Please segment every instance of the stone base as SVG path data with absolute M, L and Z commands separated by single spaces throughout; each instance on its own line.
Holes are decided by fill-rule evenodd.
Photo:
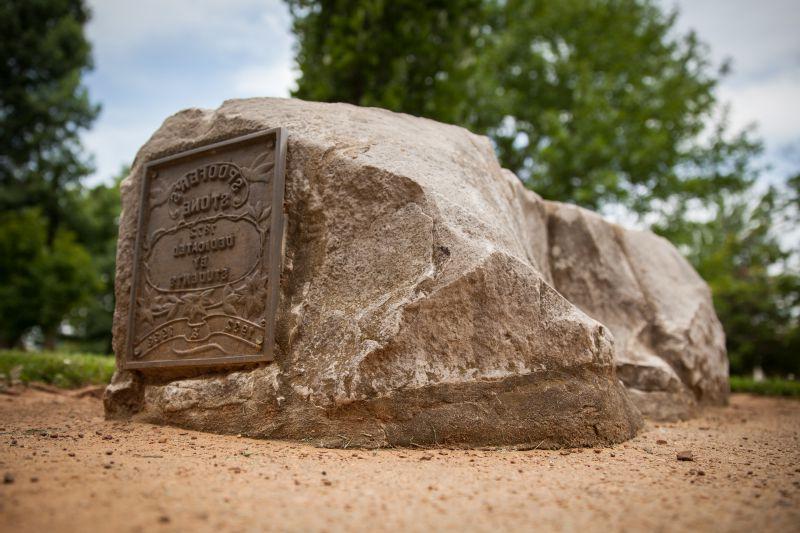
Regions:
M 530 375 L 470 384 L 441 384 L 411 391 L 399 391 L 387 397 L 322 409 L 310 402 L 287 403 L 276 388 L 277 374 L 275 366 L 223 374 L 217 376 L 173 381 L 167 384 L 142 386 L 144 379 L 138 375 L 138 386 L 130 386 L 135 380 L 123 380 L 131 396 L 139 392 L 139 412 L 134 415 L 136 420 L 202 431 L 240 434 L 253 437 L 299 440 L 325 447 L 444 446 L 511 446 L 547 449 L 552 448 L 609 445 L 632 438 L 641 426 L 641 419 L 621 385 L 608 385 L 607 376 L 597 376 L 585 371 L 546 378 Z M 117 393 L 106 397 L 106 406 L 117 406 L 121 384 L 116 384 Z M 111 418 L 127 417 L 132 414 L 113 407 L 107 412 Z

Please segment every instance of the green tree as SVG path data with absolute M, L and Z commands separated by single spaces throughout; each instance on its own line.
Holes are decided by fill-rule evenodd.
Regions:
M 79 201 L 83 195 L 81 181 L 91 169 L 80 143 L 80 133 L 91 125 L 99 110 L 90 100 L 81 78 L 91 66 L 90 46 L 84 35 L 84 27 L 90 15 L 82 0 L 0 0 L 0 214 L 0 315 L 2 319 L 0 345 L 16 345 L 28 331 L 39 330 L 47 346 L 52 346 L 66 317 L 75 309 L 83 305 L 98 286 L 96 270 L 71 221 L 80 209 Z
M 573 202 L 596 209 L 608 203 L 623 204 L 641 213 L 652 210 L 656 201 L 707 198 L 720 189 L 740 190 L 748 185 L 747 174 L 738 171 L 737 163 L 750 160 L 759 147 L 746 133 L 730 135 L 723 120 L 716 124 L 710 141 L 702 142 L 698 138 L 720 109 L 713 92 L 726 67 L 716 71 L 709 63 L 706 50 L 694 33 L 678 34 L 675 27 L 676 13 L 665 14 L 658 4 L 645 0 L 566 0 L 558 2 L 534 2 L 527 0 L 508 0 L 498 12 L 494 43 L 483 61 L 485 77 L 493 75 L 493 92 L 477 108 L 489 110 L 475 122 L 478 130 L 490 132 L 502 160 L 544 197 Z M 492 97 L 500 90 L 503 98 Z
M 27 208 L 20 210 L 4 212 L 0 217 L 0 309 L 0 347 L 11 347 L 19 344 L 23 335 L 35 327 L 40 328 L 47 348 L 54 348 L 59 327 L 67 314 L 73 309 L 85 302 L 97 288 L 96 277 L 92 268 L 92 260 L 85 248 L 76 242 L 74 233 L 61 228 L 56 234 L 51 245 L 47 245 L 47 221 L 38 208 Z
M 300 41 L 296 57 L 302 73 L 294 95 L 308 100 L 349 102 L 364 106 L 377 106 L 457 123 L 469 112 L 470 102 L 459 93 L 470 77 L 474 76 L 477 63 L 472 53 L 481 24 L 487 14 L 482 0 L 437 0 L 426 2 L 414 0 L 362 0 L 355 2 L 347 0 L 286 0 L 294 19 L 293 29 Z
M 34 230 L 41 225 L 41 216 L 34 210 L 0 212 L 0 318 L 0 347 L 7 348 L 18 344 L 23 334 L 38 323 L 37 308 L 40 291 L 37 280 L 29 275 L 31 265 L 35 264 L 40 257 L 44 239 Z
M 692 32 L 681 36 L 675 29 L 675 14 L 666 14 L 651 0 L 571 0 L 543 2 L 529 0 L 434 2 L 288 0 L 298 40 L 297 59 L 301 74 L 295 96 L 308 99 L 374 105 L 463 125 L 493 138 L 502 164 L 517 173 L 529 186 L 547 198 L 577 203 L 595 209 L 608 204 L 621 204 L 641 214 L 653 209 L 656 202 L 676 202 L 688 197 L 705 199 L 721 188 L 742 191 L 752 178 L 742 168 L 760 148 L 747 132 L 731 134 L 720 120 L 709 141 L 701 142 L 699 136 L 719 109 L 713 92 L 726 67 L 716 71 L 710 66 L 706 49 Z
M 725 327 L 727 347 L 733 373 L 745 373 L 757 366 L 772 374 L 800 373 L 800 282 L 800 272 L 797 268 L 798 251 L 787 246 L 784 233 L 796 223 L 798 202 L 797 185 L 800 179 L 796 177 L 788 181 L 789 187 L 772 187 L 760 196 L 749 190 L 747 194 L 721 194 L 716 198 L 713 217 L 707 221 L 691 221 L 683 210 L 674 211 L 670 219 L 654 229 L 677 244 L 711 287 L 718 316 Z
M 67 210 L 65 190 L 76 186 L 91 169 L 83 153 L 79 138 L 80 132 L 89 127 L 99 110 L 90 102 L 86 88 L 82 85 L 82 76 L 91 66 L 90 46 L 84 35 L 84 26 L 90 15 L 82 0 L 0 0 L 0 148 L 0 211 L 38 206 L 46 222 L 47 245 L 52 245 Z
M 83 188 L 71 202 L 76 206 L 67 222 L 91 256 L 91 269 L 96 280 L 92 294 L 70 312 L 66 322 L 71 326 L 70 333 L 63 338 L 83 352 L 112 353 L 111 332 L 115 302 L 114 288 L 117 235 L 121 208 L 119 187 L 122 180 L 129 172 L 129 167 L 125 165 L 109 185 L 102 183 L 90 189 Z

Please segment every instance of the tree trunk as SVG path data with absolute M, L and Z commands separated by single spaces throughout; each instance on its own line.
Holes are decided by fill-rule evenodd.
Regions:
M 43 348 L 50 351 L 55 350 L 57 337 L 57 333 L 56 330 L 52 330 L 44 332 L 44 337 Z

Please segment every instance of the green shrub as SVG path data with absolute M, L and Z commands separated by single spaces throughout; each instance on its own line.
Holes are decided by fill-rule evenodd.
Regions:
M 739 376 L 731 376 L 730 379 L 731 392 L 744 392 L 762 395 L 800 397 L 800 381 L 778 379 L 768 379 L 758 382 L 751 378 Z
M 26 383 L 34 381 L 50 384 L 63 388 L 76 388 L 87 385 L 108 383 L 115 369 L 115 361 L 113 357 L 100 355 L 46 352 L 0 351 L 0 375 L 7 383 L 13 379 Z

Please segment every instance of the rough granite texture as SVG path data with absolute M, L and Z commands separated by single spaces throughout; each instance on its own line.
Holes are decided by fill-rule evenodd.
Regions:
M 596 214 L 578 207 L 547 201 L 551 272 L 554 285 L 561 294 L 588 314 L 608 327 L 614 335 L 617 374 L 627 387 L 634 402 L 644 414 L 657 419 L 676 419 L 690 416 L 697 405 L 726 403 L 728 394 L 728 364 L 723 330 L 715 314 L 708 286 L 669 242 L 651 232 L 628 230 L 604 220 Z
M 378 109 L 267 98 L 228 101 L 215 111 L 191 109 L 171 116 L 142 148 L 122 189 L 123 210 L 118 247 L 114 344 L 119 358 L 125 351 L 137 206 L 145 161 L 259 130 L 280 126 L 289 130 L 285 198 L 287 229 L 276 334 L 276 360 L 269 364 L 225 369 L 117 372 L 105 396 L 106 414 L 203 430 L 306 440 L 329 446 L 446 445 L 562 447 L 613 443 L 632 437 L 641 425 L 640 411 L 659 417 L 687 416 L 697 403 L 726 401 L 727 371 L 722 330 L 714 314 L 707 287 L 669 243 L 648 233 L 627 231 L 579 208 L 544 201 L 498 164 L 488 140 L 460 128 Z

